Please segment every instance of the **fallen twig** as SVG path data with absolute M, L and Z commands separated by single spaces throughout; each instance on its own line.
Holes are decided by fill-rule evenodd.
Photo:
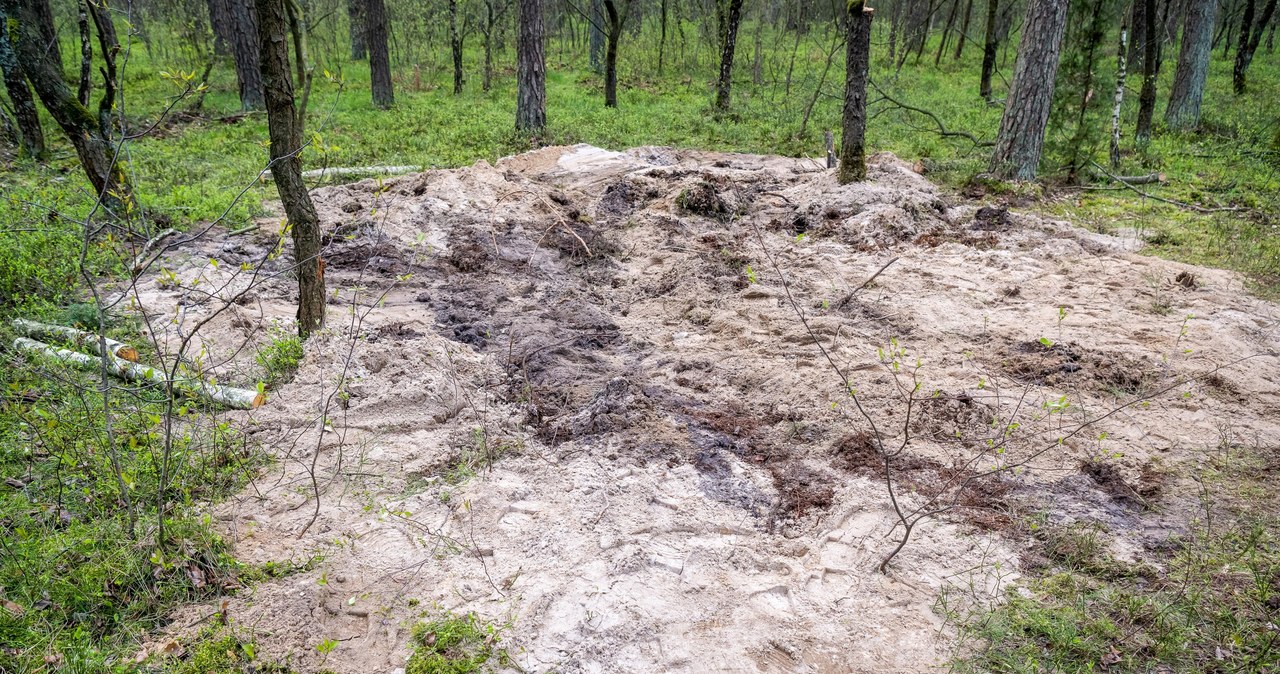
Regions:
M 947 129 L 939 117 L 933 112 L 907 104 L 896 99 L 886 93 L 872 80 L 867 81 L 883 99 L 903 109 L 927 116 L 937 125 L 939 135 L 946 137 L 958 137 L 966 139 L 973 143 L 975 147 L 994 147 L 995 141 L 984 141 L 967 132 L 959 131 L 951 131 Z
M 870 277 L 859 286 L 848 293 L 834 305 L 834 310 L 840 310 L 849 302 L 861 291 L 866 288 L 891 265 L 900 259 L 900 257 L 894 257 L 886 263 Z
M 157 246 L 160 242 L 178 233 L 176 229 L 170 228 L 161 232 L 146 242 L 140 252 L 135 258 L 132 269 L 134 276 L 138 274 L 150 264 L 154 260 L 146 261 L 153 248 Z
M 1145 198 L 1147 198 L 1197 212 L 1202 213 L 1231 212 L 1238 212 L 1246 209 L 1239 207 L 1215 207 L 1211 208 L 1179 201 L 1158 196 L 1138 189 L 1118 176 L 1111 173 L 1095 162 L 1090 162 L 1096 169 L 1114 181 Z

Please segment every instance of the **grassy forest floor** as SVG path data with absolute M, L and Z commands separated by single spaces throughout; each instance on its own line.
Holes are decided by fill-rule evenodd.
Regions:
M 165 401 L 140 395 L 114 401 L 123 467 L 102 443 L 101 395 L 37 368 L 5 368 L 0 377 L 0 472 L 8 485 L 0 494 L 6 548 L 0 556 L 2 671 L 125 671 L 143 634 L 161 624 L 169 607 L 259 579 L 307 568 L 308 561 L 263 567 L 240 566 L 210 529 L 200 503 L 235 492 L 266 459 L 215 416 L 194 420 L 162 456 L 155 453 Z M 793 156 L 820 156 L 823 130 L 838 128 L 842 71 L 838 60 L 824 76 L 827 49 L 816 37 L 801 47 L 790 89 L 784 84 L 786 55 L 771 55 L 763 84 L 753 85 L 748 74 L 735 83 L 733 113 L 710 114 L 710 66 L 656 76 L 654 54 L 624 60 L 619 110 L 603 108 L 600 79 L 579 58 L 560 63 L 549 49 L 548 134 L 530 141 L 512 130 L 514 82 L 510 69 L 501 71 L 487 94 L 474 67 L 462 95 L 452 95 L 443 69 L 397 69 L 397 105 L 388 112 L 372 109 L 365 64 L 334 62 L 316 80 L 307 120 L 312 142 L 303 168 L 379 165 L 457 167 L 521 152 L 537 145 L 587 143 L 614 150 L 649 144 Z M 1263 52 L 1253 64 L 1249 94 L 1230 93 L 1230 62 L 1214 55 L 1202 130 L 1195 134 L 1161 133 L 1140 153 L 1126 137 L 1122 175 L 1162 171 L 1168 182 L 1139 188 L 1149 194 L 1233 212 L 1202 213 L 1159 202 L 1103 181 L 1075 187 L 1056 180 L 1054 147 L 1066 143 L 1071 127 L 1051 132 L 1042 184 L 1002 186 L 975 179 L 985 168 L 988 150 L 962 139 L 940 137 L 934 120 L 884 103 L 874 103 L 867 144 L 923 166 L 929 178 L 965 197 L 993 200 L 1060 217 L 1101 232 L 1138 231 L 1154 256 L 1240 271 L 1260 297 L 1280 296 L 1280 159 L 1268 145 L 1276 132 L 1280 58 Z M 262 203 L 275 197 L 274 186 L 258 177 L 266 162 L 266 115 L 240 112 L 231 68 L 217 68 L 198 115 L 162 116 L 182 87 L 159 73 L 173 67 L 135 43 L 124 71 L 124 113 L 136 129 L 156 127 L 124 148 L 148 218 L 182 229 L 219 219 L 232 230 L 265 213 Z M 81 224 L 92 200 L 70 147 L 46 118 L 55 157 L 43 165 L 8 155 L 0 182 L 0 314 L 93 324 L 78 266 L 83 253 L 93 275 L 124 277 L 128 258 L 111 233 L 83 245 Z M 1060 640 L 1069 659 L 1053 665 L 1068 672 L 1097 659 L 1117 616 L 1147 591 L 1098 552 L 1086 532 L 1062 542 L 1062 572 L 1048 575 L 1035 598 L 1012 603 L 1002 613 L 966 618 L 972 636 L 1009 647 L 981 653 L 977 668 L 1021 672 L 1046 640 Z M 979 51 L 932 66 L 929 48 L 919 65 L 911 61 L 898 73 L 877 64 L 871 78 L 895 98 L 933 112 L 948 129 L 992 140 L 1001 110 L 978 99 Z M 1253 520 L 1196 541 L 1180 559 L 1189 582 L 1212 582 L 1221 563 L 1247 556 L 1258 573 L 1278 568 L 1272 520 Z M 1244 616 L 1227 631 L 1267 650 L 1275 639 L 1259 632 L 1266 619 L 1242 613 L 1231 590 L 1167 594 L 1124 615 L 1156 612 L 1152 625 L 1166 626 L 1162 616 L 1210 610 L 1214 630 L 1231 615 Z M 212 627 L 207 642 L 195 646 L 179 672 L 220 671 L 254 659 L 252 637 L 229 636 Z M 1244 504 L 1264 488 L 1253 481 L 1250 458 L 1213 464 L 1226 494 Z M 144 533 L 161 516 L 154 503 L 164 500 L 182 505 L 165 515 L 167 538 L 131 541 L 130 520 Z M 1201 626 L 1187 620 L 1152 637 L 1171 650 Z M 286 337 L 264 361 L 285 372 L 298 364 Z M 1124 133 L 1131 135 L 1137 91 L 1126 96 Z M 128 518 L 118 514 L 127 492 L 137 493 Z M 122 322 L 112 334 L 129 338 L 136 328 Z M 1160 91 L 1167 91 L 1173 69 L 1167 60 Z M 1096 138 L 1098 158 L 1105 156 L 1105 132 Z

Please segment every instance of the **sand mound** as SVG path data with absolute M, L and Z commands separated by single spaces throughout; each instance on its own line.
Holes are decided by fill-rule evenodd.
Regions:
M 957 202 L 890 155 L 873 157 L 869 182 L 844 187 L 812 160 L 641 148 L 619 153 L 578 146 L 547 149 L 472 167 L 320 189 L 314 194 L 328 233 L 326 276 L 334 295 L 327 331 L 308 342 L 303 367 L 263 408 L 240 419 L 281 461 L 216 515 L 247 563 L 320 561 L 231 598 L 230 619 L 258 633 L 259 652 L 311 671 L 321 667 L 320 640 L 339 641 L 323 666 L 342 672 L 391 672 L 405 664 L 409 628 L 424 615 L 473 611 L 500 625 L 514 663 L 530 672 L 921 672 L 947 659 L 952 643 L 932 605 L 946 584 L 998 593 L 1026 544 L 1001 533 L 1013 505 L 1106 524 L 1120 553 L 1139 557 L 1186 524 L 1178 515 L 1196 492 L 1178 482 L 1176 466 L 1219 442 L 1225 419 L 1239 436 L 1280 445 L 1278 307 L 1246 295 L 1236 275 L 1131 254 L 1141 242 L 1099 235 L 1037 217 Z M 908 439 L 898 494 L 908 509 L 972 468 L 996 465 L 978 442 L 1003 421 L 1069 395 L 1074 422 L 1223 363 L 1256 357 L 1105 419 L 1014 475 L 987 480 L 944 517 L 921 525 L 887 577 L 874 570 L 900 537 L 874 450 L 819 344 L 847 374 L 887 439 Z M 253 353 L 293 311 L 285 258 L 261 265 L 255 282 L 233 265 L 260 258 L 271 244 L 262 241 L 205 240 L 169 257 L 168 267 L 214 296 L 244 296 L 200 330 L 199 343 L 227 380 L 254 378 Z M 144 278 L 140 293 L 161 339 L 176 340 L 175 311 L 193 325 L 210 303 Z M 907 416 L 889 358 L 898 347 L 930 395 Z M 1138 484 L 1155 466 L 1175 477 L 1158 495 Z M 210 611 L 196 606 L 174 622 L 185 626 Z M 1183 270 L 1196 276 L 1190 286 L 1172 281 Z M 894 257 L 873 285 L 853 292 Z

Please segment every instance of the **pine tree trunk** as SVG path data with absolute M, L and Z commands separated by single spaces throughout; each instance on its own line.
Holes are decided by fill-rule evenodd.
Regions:
M 727 111 L 730 106 L 733 64 L 736 47 L 736 39 L 741 18 L 742 0 L 716 0 L 717 20 L 721 53 L 719 76 L 717 82 L 716 109 L 722 111 Z
M 962 56 L 963 51 L 967 38 L 967 33 L 969 29 L 973 6 L 973 0 L 967 0 L 956 48 L 953 57 L 954 60 L 959 60 Z
M 228 0 L 207 0 L 207 4 L 210 21 L 210 26 L 214 36 L 214 53 L 223 56 L 232 55 L 232 45 L 234 41 L 233 31 L 234 29 L 228 6 Z
M 1129 15 L 1128 24 L 1131 28 L 1129 32 L 1129 45 L 1127 49 L 1126 58 L 1127 67 L 1135 71 L 1144 67 L 1145 42 L 1147 38 L 1146 25 L 1146 11 L 1147 3 L 1143 0 L 1133 0 Z
M 518 91 L 516 121 L 517 130 L 527 133 L 540 133 L 546 126 L 545 63 L 543 40 L 544 36 L 542 6 L 541 0 L 518 0 L 517 65 L 517 77 Z
M 288 33 L 289 23 L 283 0 L 256 0 L 257 32 L 265 104 L 267 108 L 270 143 L 271 172 L 285 211 L 294 246 L 294 256 L 299 286 L 299 299 L 297 315 L 299 335 L 304 339 L 325 324 L 325 292 L 318 217 L 303 179 L 301 170 L 302 130 L 294 99 L 293 75 L 290 68 Z
M 617 60 L 618 44 L 622 35 L 624 25 L 625 15 L 620 15 L 614 0 L 603 0 L 605 11 L 608 16 L 606 42 L 605 64 L 605 81 L 604 86 L 605 106 L 611 108 L 617 108 Z
M 367 58 L 368 53 L 365 0 L 346 0 L 346 7 L 348 18 L 348 27 L 351 59 L 357 61 Z
M 0 30 L 0 68 L 9 97 L 12 104 L 21 148 L 24 155 L 39 160 L 45 159 L 47 154 L 43 132 L 33 94 L 8 37 L 8 31 Z
M 104 136 L 101 121 L 77 100 L 76 95 L 66 83 L 56 61 L 48 50 L 44 35 L 40 33 L 37 3 L 20 0 L 0 0 L 0 26 L 8 26 L 9 43 L 18 65 L 26 75 L 44 106 L 61 128 L 72 144 L 100 203 L 114 217 L 124 217 L 134 206 L 132 187 L 125 172 L 115 162 L 114 146 L 108 137 Z
M 846 27 L 846 75 L 844 101 L 842 115 L 842 134 L 838 180 L 842 184 L 865 180 L 867 173 L 865 157 L 866 105 L 866 90 L 870 61 L 870 47 L 872 12 L 866 8 L 864 0 L 849 0 L 847 4 Z
M 952 0 L 950 11 L 946 20 L 934 62 L 935 68 L 939 65 L 954 26 L 954 21 L 959 10 L 960 0 Z
M 1161 62 L 1160 52 L 1163 44 L 1162 27 L 1156 15 L 1157 4 L 1156 0 L 1136 0 L 1145 4 L 1143 17 L 1147 39 L 1144 45 L 1143 75 L 1135 140 L 1139 146 L 1144 146 L 1150 141 L 1152 124 L 1156 99 L 1158 75 Z
M 388 39 L 388 19 L 384 0 L 367 0 L 364 19 L 366 26 L 366 43 L 370 65 L 372 101 L 375 107 L 386 109 L 394 104 L 394 91 L 389 58 Z
M 449 12 L 449 29 L 452 61 L 453 65 L 453 94 L 458 95 L 462 93 L 464 80 L 463 73 L 463 41 L 458 26 L 458 11 L 457 0 L 449 0 L 448 6 Z
M 1236 94 L 1243 94 L 1246 90 L 1246 75 L 1254 55 L 1261 42 L 1262 35 L 1275 14 L 1278 0 L 1269 0 L 1257 22 L 1253 21 L 1254 0 L 1248 0 L 1244 21 L 1242 22 L 1240 39 L 1233 71 L 1233 89 Z
M 1207 77 L 1213 34 L 1219 2 L 1215 0 L 1194 0 L 1187 10 L 1179 58 L 1165 118 L 1170 129 L 1181 130 L 1193 128 L 1199 125 L 1204 88 Z
M 263 85 L 259 57 L 258 33 L 256 12 L 252 0 L 226 0 L 233 26 L 233 54 L 242 110 L 262 109 L 264 103 Z
M 46 58 L 51 59 L 54 68 L 60 76 L 66 71 L 58 40 L 55 21 L 49 0 L 28 0 L 35 5 L 37 22 L 39 34 L 42 38 L 42 52 Z
M 603 69 L 601 58 L 603 52 L 605 39 L 605 18 L 602 0 L 590 0 L 590 14 L 588 44 L 590 66 L 593 72 L 602 73 Z
M 657 71 L 659 76 L 663 75 L 665 49 L 667 34 L 668 10 L 668 0 L 661 0 L 660 13 L 660 37 L 658 59 L 658 69 Z
M 990 168 L 993 174 L 1005 179 L 1030 180 L 1035 178 L 1042 151 L 1045 132 L 1050 112 L 1061 47 L 1066 25 L 1068 0 L 1031 0 L 1027 10 L 1013 78 L 1005 106 Z
M 990 101 L 992 96 L 992 80 L 995 68 L 999 44 L 997 32 L 998 24 L 998 10 L 999 0 L 987 0 L 987 16 L 985 28 L 984 47 L 980 86 L 980 96 L 985 100 Z

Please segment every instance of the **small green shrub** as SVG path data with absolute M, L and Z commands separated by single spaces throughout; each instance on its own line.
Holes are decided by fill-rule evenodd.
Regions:
M 506 652 L 498 647 L 501 629 L 491 624 L 481 622 L 473 612 L 461 617 L 446 612 L 442 617 L 430 622 L 417 624 L 412 631 L 413 653 L 406 666 L 406 674 L 469 674 L 492 670 L 487 666 L 491 659 L 496 659 L 498 664 L 505 665 L 509 661 Z
M 295 334 L 280 334 L 269 344 L 258 351 L 256 355 L 257 362 L 265 370 L 264 381 L 267 387 L 272 388 L 284 383 L 288 383 L 296 372 L 305 354 L 301 339 Z

